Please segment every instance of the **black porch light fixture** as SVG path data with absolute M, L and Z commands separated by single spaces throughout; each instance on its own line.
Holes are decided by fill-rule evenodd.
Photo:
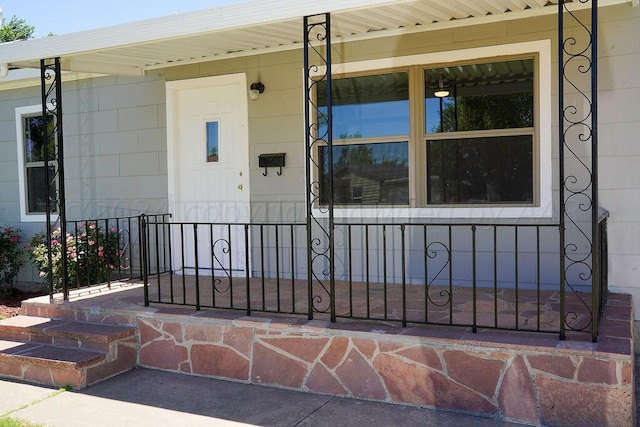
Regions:
M 257 100 L 259 96 L 259 95 L 263 93 L 265 89 L 265 85 L 261 82 L 257 81 L 259 82 L 251 83 L 250 88 L 249 95 L 251 100 Z

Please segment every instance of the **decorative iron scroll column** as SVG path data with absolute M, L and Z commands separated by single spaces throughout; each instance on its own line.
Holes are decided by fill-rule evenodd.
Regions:
M 560 273 L 561 277 L 560 314 L 560 338 L 565 339 L 567 330 L 584 331 L 591 329 L 593 342 L 597 339 L 601 281 L 599 255 L 595 252 L 599 248 L 598 217 L 598 167 L 597 120 L 597 0 L 559 0 L 558 7 L 559 77 L 559 168 L 560 186 L 559 190 L 560 208 Z M 577 295 L 583 306 L 568 308 L 565 303 L 566 291 Z
M 60 224 L 60 243 L 65 254 L 66 218 L 64 172 L 63 127 L 62 96 L 60 61 L 58 57 L 51 59 L 42 59 L 40 63 L 41 67 L 41 88 L 42 116 L 45 122 L 44 133 L 45 182 L 46 208 L 46 228 L 48 255 L 48 271 L 53 272 L 52 246 L 53 234 L 56 222 Z M 68 290 L 67 275 L 68 269 L 66 256 L 61 256 L 62 270 L 59 275 L 63 291 L 64 300 L 68 300 Z M 54 294 L 54 274 L 49 274 L 48 282 L 50 297 Z M 53 116 L 53 127 L 46 125 L 48 116 Z M 57 221 L 52 221 L 52 212 L 57 212 L 58 216 Z M 49 169 L 52 162 L 53 171 Z M 49 152 L 53 148 L 53 153 Z
M 308 287 L 308 317 L 312 320 L 314 312 L 330 313 L 331 321 L 336 321 L 335 304 L 334 202 L 333 184 L 332 113 L 330 18 L 329 13 L 311 16 L 305 16 L 303 21 L 304 41 L 305 118 L 306 174 L 307 205 Z M 320 82 L 326 82 L 326 99 L 319 100 L 317 88 Z M 326 154 L 320 163 L 319 147 L 326 146 Z M 321 101 L 326 110 L 321 112 Z

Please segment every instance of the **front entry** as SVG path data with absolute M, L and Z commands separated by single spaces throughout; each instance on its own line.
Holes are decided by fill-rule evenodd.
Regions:
M 174 226 L 171 231 L 173 248 L 184 248 L 183 253 L 173 253 L 173 271 L 193 274 L 197 265 L 199 274 L 224 274 L 244 275 L 246 261 L 245 241 L 249 239 L 242 224 L 250 221 L 249 163 L 248 150 L 248 127 L 246 78 L 243 73 L 170 82 L 166 83 L 167 97 L 167 118 L 169 197 L 170 210 L 173 215 L 173 223 L 185 223 L 182 227 Z M 196 230 L 192 223 L 199 223 Z

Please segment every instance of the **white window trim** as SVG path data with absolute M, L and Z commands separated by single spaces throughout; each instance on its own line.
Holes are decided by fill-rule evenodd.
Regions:
M 20 199 L 20 217 L 22 222 L 46 222 L 46 214 L 32 214 L 28 213 L 27 206 L 28 203 L 27 198 L 26 175 L 25 159 L 24 154 L 25 147 L 24 134 L 24 118 L 30 116 L 42 114 L 42 105 L 30 105 L 32 106 L 19 107 L 15 109 L 16 129 L 17 152 L 18 166 L 19 195 Z M 51 213 L 51 220 L 54 221 L 58 218 L 58 213 Z
M 534 206 L 493 206 L 483 207 L 465 206 L 387 207 L 364 208 L 354 207 L 334 207 L 334 216 L 338 218 L 365 218 L 388 219 L 394 218 L 475 219 L 489 220 L 496 219 L 512 219 L 528 218 L 553 219 L 552 177 L 553 173 L 552 156 L 552 113 L 553 109 L 551 92 L 552 82 L 551 39 L 534 41 L 449 51 L 337 64 L 332 65 L 332 75 L 348 74 L 379 69 L 390 69 L 396 67 L 449 63 L 472 60 L 485 60 L 493 57 L 526 54 L 530 53 L 538 56 L 539 66 L 537 73 L 537 94 L 538 104 L 535 113 L 538 118 L 537 126 L 539 150 L 538 154 L 539 164 L 537 188 L 539 192 L 538 204 Z M 319 76 L 325 73 L 326 67 L 320 67 L 311 75 Z M 314 216 L 326 216 L 322 209 L 314 209 Z

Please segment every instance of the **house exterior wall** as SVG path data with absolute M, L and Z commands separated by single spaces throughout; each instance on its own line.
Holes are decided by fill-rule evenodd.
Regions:
M 78 81 L 67 84 L 63 96 L 65 147 L 65 165 L 68 219 L 137 215 L 141 213 L 158 213 L 166 211 L 166 126 L 164 102 L 164 84 L 153 74 L 143 79 L 112 77 Z
M 257 222 L 303 221 L 306 215 L 302 51 L 296 50 L 174 67 L 150 72 L 143 78 L 105 77 L 81 80 L 63 84 L 64 129 L 65 133 L 68 218 L 134 215 L 143 212 L 151 213 L 167 211 L 166 123 L 164 82 L 168 81 L 244 72 L 249 82 L 261 80 L 267 88 L 257 101 L 249 101 L 249 125 L 252 219 Z M 623 5 L 600 9 L 599 45 L 600 125 L 600 205 L 609 210 L 609 283 L 612 290 L 634 294 L 634 301 L 640 301 L 640 287 L 635 282 L 640 266 L 640 220 L 636 214 L 640 192 L 638 134 L 640 122 L 636 106 L 640 90 L 640 77 L 635 71 L 640 64 L 640 47 L 635 42 L 640 14 L 640 9 Z M 419 33 L 333 45 L 333 63 L 342 63 L 540 40 L 552 40 L 552 94 L 554 107 L 557 100 L 557 18 L 552 15 L 542 17 Z M 39 103 L 39 87 L 0 92 L 0 223 L 19 223 L 14 108 Z M 281 177 L 270 170 L 266 178 L 258 164 L 259 154 L 285 152 L 287 164 Z M 558 136 L 553 128 L 553 172 L 554 212 L 558 212 L 557 181 Z M 546 242 L 544 257 L 557 258 L 555 243 Z M 28 234 L 43 225 L 25 223 L 20 225 Z M 305 239 L 298 239 L 296 246 L 303 257 L 306 244 Z M 552 112 L 553 123 L 558 123 L 555 107 Z M 299 261 L 301 274 L 306 265 Z
M 105 77 L 63 82 L 62 106 L 64 115 L 63 129 L 64 133 L 67 219 L 73 220 L 167 212 L 165 111 L 164 104 L 164 83 L 152 72 L 149 77 L 135 79 L 116 77 Z M 0 224 L 19 225 L 26 240 L 44 228 L 44 222 L 20 222 L 15 107 L 41 104 L 40 86 L 22 89 L 0 92 L 0 165 Z M 16 280 L 25 282 L 39 282 L 37 275 L 27 262 Z
M 611 291 L 633 294 L 635 319 L 640 321 L 640 285 L 639 281 L 640 261 L 640 182 L 640 113 L 638 109 L 638 100 L 640 96 L 640 74 L 636 72 L 640 64 L 640 46 L 632 41 L 639 35 L 640 7 L 613 7 L 603 9 L 599 31 L 599 142 L 599 174 L 600 204 L 610 212 L 609 225 L 609 287 Z

